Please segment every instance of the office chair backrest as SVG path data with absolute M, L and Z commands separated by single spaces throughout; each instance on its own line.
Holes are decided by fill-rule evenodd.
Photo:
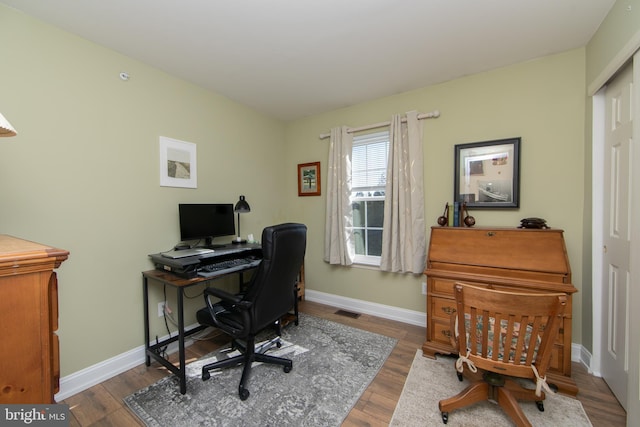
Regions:
M 478 368 L 517 377 L 528 378 L 532 376 L 531 364 L 535 365 L 540 375 L 544 376 L 549 364 L 554 342 L 566 304 L 566 295 L 555 293 L 527 293 L 478 287 L 457 282 L 454 287 L 459 354 L 467 358 Z
M 294 306 L 295 301 L 294 286 L 305 256 L 307 227 L 302 224 L 287 223 L 266 227 L 262 232 L 262 245 L 263 259 L 251 281 L 244 299 L 252 302 L 252 314 L 253 322 L 250 333 L 255 333 L 273 323 L 280 318 Z

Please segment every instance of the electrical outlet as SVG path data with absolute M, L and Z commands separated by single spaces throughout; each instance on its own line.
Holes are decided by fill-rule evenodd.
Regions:
M 163 317 L 164 315 L 164 310 L 166 302 L 164 301 L 158 303 L 158 317 Z
M 426 282 L 422 282 L 422 294 L 425 295 L 427 294 L 426 286 Z

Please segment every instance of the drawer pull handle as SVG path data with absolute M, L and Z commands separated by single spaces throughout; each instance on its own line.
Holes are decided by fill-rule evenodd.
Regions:
M 497 233 L 490 231 L 488 233 L 487 231 L 487 236 L 490 237 L 496 236 L 494 235 Z
M 441 309 L 445 314 L 450 315 L 456 312 L 456 309 L 452 307 L 442 307 Z
M 450 330 L 442 330 L 442 335 L 447 336 L 445 337 L 449 338 L 451 337 L 451 333 Z

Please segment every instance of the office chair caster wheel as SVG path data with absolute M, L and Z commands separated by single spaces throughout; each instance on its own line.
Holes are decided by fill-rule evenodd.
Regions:
M 448 422 L 448 412 L 442 412 L 442 419 L 444 424 L 447 424 Z
M 205 381 L 210 379 L 210 375 L 209 371 L 203 370 L 202 375 L 202 380 Z
M 283 347 L 282 346 L 282 345 L 281 341 L 277 341 L 276 343 L 276 347 L 279 348 Z
M 535 402 L 537 407 L 540 412 L 544 412 L 544 406 L 543 401 L 537 401 Z
M 243 401 L 247 400 L 250 394 L 250 393 L 247 389 L 243 388 L 240 388 L 239 391 L 239 396 L 242 401 Z
M 285 366 L 284 365 L 283 370 L 285 373 L 289 373 L 292 369 L 292 367 L 290 366 Z
M 463 377 L 462 373 L 457 372 L 457 376 L 459 381 L 463 381 Z

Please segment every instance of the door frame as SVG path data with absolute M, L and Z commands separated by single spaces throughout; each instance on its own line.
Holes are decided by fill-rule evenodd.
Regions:
M 602 161 L 604 157 L 605 135 L 605 90 L 603 86 L 592 98 L 592 203 L 592 311 L 593 321 L 592 354 L 590 362 L 590 369 L 595 376 L 601 377 L 601 356 L 600 352 L 603 334 L 601 326 L 605 308 L 594 302 L 603 300 L 602 267 L 603 261 L 603 255 L 602 251 L 604 239 L 602 226 L 604 218 L 602 211 L 604 200 L 604 166 Z

